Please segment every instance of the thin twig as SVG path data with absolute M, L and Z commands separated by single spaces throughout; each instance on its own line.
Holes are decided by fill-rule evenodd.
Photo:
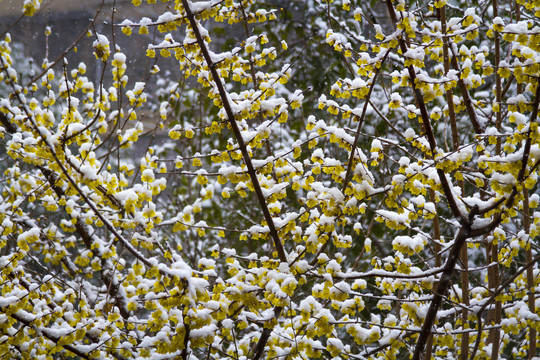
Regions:
M 377 78 L 387 57 L 391 50 L 392 49 L 388 49 L 381 61 L 380 67 L 377 69 L 373 78 L 367 95 L 364 104 L 358 125 L 353 144 L 351 150 L 347 167 L 347 170 L 342 190 L 344 194 L 346 190 L 351 177 L 354 159 L 359 138 L 361 128 L 363 124 L 368 105 L 369 105 L 371 95 L 376 83 Z

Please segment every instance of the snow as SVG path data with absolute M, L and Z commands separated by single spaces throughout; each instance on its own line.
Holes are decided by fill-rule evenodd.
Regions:
M 109 46 L 109 42 L 108 38 L 104 35 L 100 34 L 96 34 L 97 39 L 93 42 L 93 46 L 96 47 L 99 45 L 104 46 L 102 47 L 107 47 Z
M 413 237 L 407 236 L 398 236 L 393 239 L 392 244 L 398 246 L 398 248 L 407 248 L 413 250 L 417 252 L 421 251 L 424 247 L 426 240 L 422 235 L 417 235 Z
M 0 297 L 0 308 L 5 308 L 10 305 L 13 304 L 17 303 L 20 300 L 18 296 L 2 296 L 4 297 Z
M 114 61 L 124 64 L 123 63 L 127 62 L 126 61 L 126 56 L 125 54 L 120 52 L 116 52 L 114 55 Z
M 411 128 L 407 128 L 403 135 L 404 135 L 404 137 L 408 139 L 410 138 L 414 138 L 416 136 L 415 131 Z

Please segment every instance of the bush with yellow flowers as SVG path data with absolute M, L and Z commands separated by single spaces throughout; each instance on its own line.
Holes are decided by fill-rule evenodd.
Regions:
M 304 359 L 533 359 L 540 352 L 540 217 L 539 202 L 540 138 L 538 112 L 540 100 L 540 6 L 533 0 L 504 4 L 471 0 L 410 2 L 390 0 L 375 4 L 359 0 L 266 1 L 246 0 L 132 0 L 139 12 L 112 9 L 109 17 L 97 13 L 79 39 L 55 61 L 46 58 L 30 75 L 17 54 L 18 19 L 0 41 L 0 357 L 10 359 Z M 118 39 L 134 39 L 146 45 L 137 54 L 120 47 Z M 39 12 L 41 1 L 25 1 L 20 13 L 29 17 Z M 63 58 L 76 51 L 89 56 L 75 66 Z M 43 29 L 50 41 L 51 28 Z

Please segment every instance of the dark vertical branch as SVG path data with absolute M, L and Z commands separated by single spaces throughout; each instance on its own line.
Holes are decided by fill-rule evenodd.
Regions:
M 269 210 L 254 168 L 248 150 L 237 123 L 228 97 L 220 76 L 210 55 L 206 44 L 200 32 L 198 21 L 196 20 L 187 0 L 181 0 L 190 25 L 193 31 L 205 61 L 207 64 L 222 102 L 229 122 L 239 146 L 241 152 L 257 198 L 265 219 L 280 261 L 287 262 L 287 257 L 278 233 Z M 270 336 L 272 328 L 265 327 L 255 348 L 255 354 L 252 360 L 259 360 L 263 353 Z M 283 307 L 274 307 L 274 318 L 279 317 Z
M 478 351 L 481 340 L 482 324 L 482 315 L 486 308 L 491 305 L 500 294 L 503 291 L 508 289 L 508 286 L 525 271 L 532 267 L 540 261 L 540 254 L 533 258 L 502 284 L 499 287 L 485 302 L 476 313 L 478 325 L 476 340 L 473 350 L 471 353 L 469 360 L 474 360 L 476 357 L 476 352 Z
M 492 291 L 498 287 L 500 282 L 499 276 L 498 255 L 498 245 L 491 241 L 487 246 L 488 280 L 488 285 Z M 495 100 L 497 105 L 496 118 L 496 129 L 500 134 L 502 123 L 502 108 L 501 110 L 502 94 L 501 77 L 497 70 L 495 73 Z M 496 360 L 499 355 L 500 329 L 496 326 L 490 331 L 488 342 L 492 344 L 492 352 L 491 359 Z M 495 301 L 495 309 L 490 310 L 488 317 L 495 325 L 500 324 L 502 310 L 500 301 Z M 494 31 L 494 56 L 495 66 L 498 67 L 501 60 L 500 47 L 500 32 Z M 492 0 L 493 14 L 493 18 L 498 17 L 498 4 L 497 0 Z M 497 137 L 496 150 L 497 155 L 501 154 L 502 141 L 501 137 Z
M 439 215 L 435 206 L 436 213 L 434 218 L 433 227 L 433 238 L 435 241 L 434 247 L 435 263 L 435 267 L 439 269 L 442 265 L 441 250 L 441 246 L 438 242 L 442 239 L 441 238 Z M 433 335 L 430 335 L 426 344 L 425 356 L 425 360 L 429 360 L 431 359 L 433 343 Z M 433 189 L 429 189 L 430 201 L 436 204 L 436 197 L 435 193 Z M 434 287 L 437 287 L 438 282 Z
M 533 267 L 527 267 L 526 274 L 528 293 L 528 305 L 529 309 L 533 314 L 535 311 L 535 295 L 534 288 L 535 290 Z M 530 218 L 529 195 L 528 189 L 524 186 L 523 191 L 523 227 L 526 234 L 530 234 Z M 532 359 L 536 357 L 537 353 L 536 349 L 537 337 L 537 332 L 535 326 L 529 326 L 529 340 L 528 359 Z M 516 18 L 516 21 L 520 21 L 521 17 L 521 6 L 517 1 L 514 2 Z M 526 249 L 525 253 L 526 263 L 532 263 L 532 251 L 530 247 Z M 523 85 L 519 82 L 517 85 L 517 93 L 520 94 L 523 92 Z
M 254 354 L 252 358 L 252 360 L 260 360 L 264 352 L 265 348 L 266 345 L 269 339 L 272 329 L 270 328 L 265 327 L 258 342 L 257 343 L 254 350 Z M 274 310 L 274 318 L 276 318 L 280 316 L 282 309 L 281 307 L 275 307 Z
M 540 254 L 537 257 L 527 262 L 527 265 L 519 270 L 509 279 L 499 286 L 497 290 L 493 292 L 489 300 L 475 313 L 478 320 L 478 324 L 477 337 L 475 345 L 469 359 L 474 360 L 481 339 L 482 325 L 481 315 L 485 310 L 507 286 L 524 271 L 540 260 Z M 540 104 L 540 82 L 537 81 L 536 91 L 529 123 L 529 129 L 527 139 L 523 150 L 522 165 L 517 178 L 517 183 L 523 182 L 526 176 L 526 172 L 532 141 L 532 133 L 533 123 L 536 121 Z M 518 192 L 515 184 L 512 191 L 504 206 L 509 209 L 513 204 Z M 488 228 L 486 232 L 492 231 L 501 221 L 501 213 L 499 213 L 491 223 L 485 228 Z M 473 234 L 473 236 L 477 236 L 477 234 Z M 532 169 L 536 168 L 534 165 Z
M 466 242 L 469 237 L 470 227 L 467 223 L 459 231 L 454 241 L 454 243 L 444 267 L 438 284 L 434 293 L 433 298 L 427 313 L 415 347 L 412 359 L 415 360 L 420 360 L 424 352 L 425 346 L 428 339 L 431 334 L 431 330 L 437 316 L 438 311 L 442 305 L 442 301 L 446 294 L 451 284 L 451 277 L 458 259 L 462 247 Z
M 182 360 L 187 360 L 189 357 L 189 349 L 188 349 L 190 333 L 190 329 L 189 325 L 185 324 L 185 321 L 184 324 L 185 329 L 183 346 L 184 346 L 182 350 L 181 355 Z
M 431 330 L 437 316 L 438 311 L 442 305 L 442 301 L 450 286 L 451 282 L 451 276 L 454 270 L 462 248 L 468 238 L 470 237 L 471 223 L 476 215 L 475 209 L 472 209 L 468 217 L 460 211 L 450 185 L 443 170 L 438 169 L 437 173 L 440 180 L 443 192 L 448 202 L 453 215 L 459 220 L 461 227 L 457 234 L 442 273 L 431 302 L 415 347 L 413 356 L 413 360 L 418 360 L 423 356 L 426 344 L 431 334 Z M 431 126 L 429 117 L 422 93 L 416 83 L 416 73 L 413 65 L 408 66 L 409 80 L 414 91 L 415 100 L 420 110 L 423 128 L 432 152 L 436 151 L 437 144 Z M 397 28 L 397 17 L 391 0 L 385 0 L 394 28 Z M 401 51 L 404 55 L 408 50 L 408 46 L 401 35 L 398 39 Z
M 469 283 L 468 260 L 468 250 L 466 246 L 462 246 L 460 255 L 462 267 L 461 277 L 462 303 L 465 305 L 462 309 L 462 325 L 464 328 L 468 321 L 468 312 L 467 308 L 469 304 Z M 453 99 L 453 95 L 450 89 L 445 92 L 450 122 L 453 148 L 453 151 L 457 151 L 460 144 L 455 111 Z M 448 74 L 450 67 L 450 58 L 448 44 L 446 14 L 446 6 L 443 6 L 440 10 L 440 17 L 443 36 L 444 34 L 443 47 L 444 66 L 445 74 Z M 464 332 L 461 337 L 460 360 L 465 360 L 468 358 L 469 344 L 469 332 Z M 458 183 L 458 185 L 464 194 L 464 184 L 461 179 Z M 473 125 L 476 123 L 476 118 L 469 116 Z
M 433 131 L 431 126 L 430 119 L 424 99 L 423 95 L 420 89 L 417 85 L 417 81 L 416 72 L 412 64 L 407 67 L 409 75 L 409 80 L 413 89 L 415 100 L 417 105 L 420 110 L 422 123 L 426 137 L 429 143 L 432 153 L 436 152 L 437 145 Z M 452 213 L 462 224 L 468 222 L 466 215 L 462 214 L 457 204 L 452 190 L 445 173 L 441 169 L 437 169 L 437 173 L 440 181 L 443 192 L 449 204 Z M 386 3 L 394 28 L 397 28 L 397 17 L 391 0 L 386 0 Z M 407 44 L 401 35 L 398 39 L 399 44 L 402 54 L 407 53 L 408 49 Z
M 188 20 L 193 31 L 205 61 L 207 64 L 219 94 L 230 125 L 232 129 L 243 157 L 246 167 L 254 188 L 255 193 L 262 211 L 278 254 L 280 262 L 287 262 L 287 257 L 277 231 L 265 199 L 253 165 L 247 147 L 237 123 L 226 91 L 218 72 L 215 64 L 211 57 L 208 49 L 199 29 L 199 25 L 191 9 L 187 0 L 182 1 Z
M 526 276 L 528 292 L 528 306 L 531 313 L 535 313 L 535 297 L 534 288 L 535 290 L 533 267 L 527 267 Z M 530 217 L 529 198 L 528 189 L 524 187 L 523 192 L 524 199 L 523 200 L 523 227 L 526 234 L 530 234 Z M 528 359 L 532 359 L 536 357 L 536 337 L 537 339 L 536 328 L 533 326 L 529 325 L 528 329 L 529 333 L 529 346 Z M 525 251 L 525 258 L 527 263 L 532 263 L 532 251 L 530 245 Z M 529 239 L 530 242 L 533 239 Z

